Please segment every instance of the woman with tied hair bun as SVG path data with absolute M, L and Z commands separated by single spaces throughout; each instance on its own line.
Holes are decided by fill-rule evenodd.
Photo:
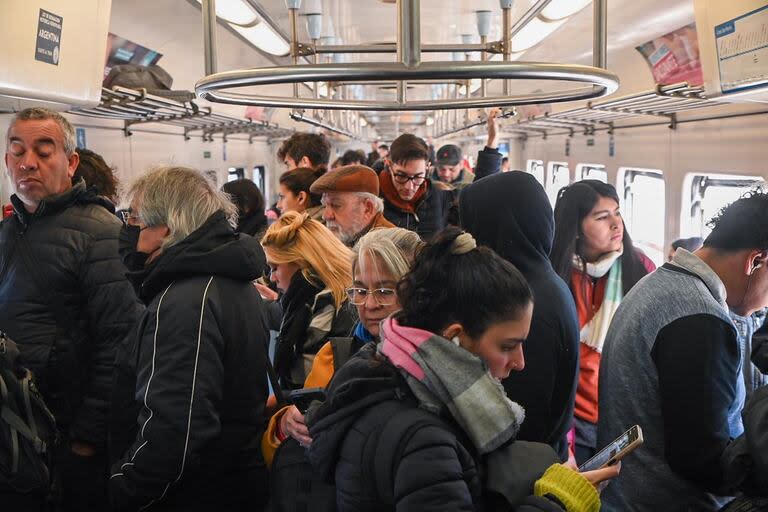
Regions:
M 321 196 L 310 192 L 311 185 L 326 172 L 325 166 L 320 166 L 316 169 L 303 167 L 297 168 L 282 174 L 279 179 L 279 198 L 276 206 L 283 214 L 290 211 L 305 212 L 313 219 L 322 222 L 322 216 L 324 208 L 321 203 Z
M 309 218 L 306 213 L 288 212 L 269 228 L 261 241 L 270 267 L 270 279 L 283 294 L 279 300 L 283 313 L 275 355 L 275 368 L 284 389 L 296 389 L 302 386 L 311 368 L 314 357 L 328 337 L 348 336 L 354 324 L 354 316 L 351 308 L 345 307 L 347 302 L 346 289 L 352 282 L 351 267 L 352 253 L 322 224 Z
M 438 510 L 597 511 L 601 505 L 593 483 L 617 475 L 617 466 L 580 475 L 560 464 L 557 454 L 547 444 L 513 442 L 524 418 L 524 409 L 507 398 L 500 380 L 524 367 L 523 346 L 530 327 L 533 307 L 532 291 L 518 269 L 486 247 L 478 247 L 472 235 L 449 226 L 419 251 L 411 269 L 396 286 L 401 310 L 381 323 L 379 345 L 367 344 L 333 376 L 324 404 L 310 409 L 307 416 L 312 442 L 309 451 L 310 461 L 325 479 L 335 478 L 338 511 Z

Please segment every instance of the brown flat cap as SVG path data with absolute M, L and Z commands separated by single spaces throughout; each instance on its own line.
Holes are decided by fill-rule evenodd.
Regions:
M 342 167 L 334 171 L 329 171 L 314 182 L 310 188 L 310 193 L 319 195 L 328 192 L 366 192 L 379 196 L 379 179 L 375 171 L 366 166 L 354 164 Z

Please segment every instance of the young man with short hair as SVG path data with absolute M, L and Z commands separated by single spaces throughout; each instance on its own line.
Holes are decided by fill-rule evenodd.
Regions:
M 277 153 L 279 160 L 285 164 L 288 170 L 292 170 L 299 167 L 305 167 L 315 169 L 320 166 L 327 167 L 330 159 L 331 145 L 325 136 L 321 134 L 302 132 L 297 132 L 283 142 Z
M 598 446 L 606 445 L 632 425 L 639 424 L 644 432 L 645 444 L 623 461 L 622 475 L 602 493 L 605 510 L 637 511 L 682 510 L 715 511 L 727 502 L 733 491 L 726 483 L 721 460 L 724 450 L 743 430 L 740 414 L 744 404 L 744 383 L 741 373 L 741 351 L 729 309 L 741 316 L 748 316 L 768 304 L 768 193 L 754 192 L 728 206 L 712 221 L 713 229 L 702 248 L 692 253 L 680 247 L 671 261 L 640 281 L 622 301 L 609 328 L 600 364 Z

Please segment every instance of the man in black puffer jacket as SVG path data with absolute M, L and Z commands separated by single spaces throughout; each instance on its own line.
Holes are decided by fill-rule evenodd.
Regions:
M 82 180 L 73 186 L 71 180 L 79 161 L 75 148 L 74 128 L 59 114 L 43 109 L 27 109 L 16 115 L 9 127 L 5 160 L 15 193 L 12 197 L 14 215 L 4 220 L 0 228 L 0 329 L 18 343 L 23 364 L 34 372 L 45 400 L 55 417 L 62 437 L 55 462 L 62 479 L 63 510 L 102 510 L 106 505 L 106 452 L 107 430 L 106 422 L 116 349 L 132 330 L 143 309 L 125 276 L 125 269 L 118 257 L 117 242 L 120 225 L 109 202 L 87 190 Z
M 114 511 L 158 510 L 171 511 L 260 511 L 268 498 L 267 474 L 259 445 L 266 422 L 264 410 L 268 395 L 266 367 L 268 332 L 263 318 L 264 304 L 250 281 L 260 276 L 266 260 L 258 241 L 247 235 L 237 235 L 234 229 L 236 210 L 223 193 L 213 188 L 198 171 L 172 167 L 152 170 L 133 185 L 130 215 L 122 231 L 120 251 L 147 310 L 140 322 L 133 347 L 119 356 L 111 440 L 114 452 L 122 456 L 112 467 L 110 490 Z

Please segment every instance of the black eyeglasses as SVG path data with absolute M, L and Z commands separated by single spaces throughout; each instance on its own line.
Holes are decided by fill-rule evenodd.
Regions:
M 396 289 L 386 288 L 368 289 L 360 287 L 351 287 L 346 289 L 346 290 L 350 303 L 356 306 L 360 306 L 365 304 L 369 295 L 372 295 L 376 303 L 381 306 L 390 306 L 395 304 L 397 300 Z
M 420 186 L 426 179 L 425 175 L 418 174 L 413 176 L 400 172 L 394 172 L 393 176 L 396 182 L 400 184 L 405 184 L 409 182 L 409 181 L 413 181 L 415 186 Z

